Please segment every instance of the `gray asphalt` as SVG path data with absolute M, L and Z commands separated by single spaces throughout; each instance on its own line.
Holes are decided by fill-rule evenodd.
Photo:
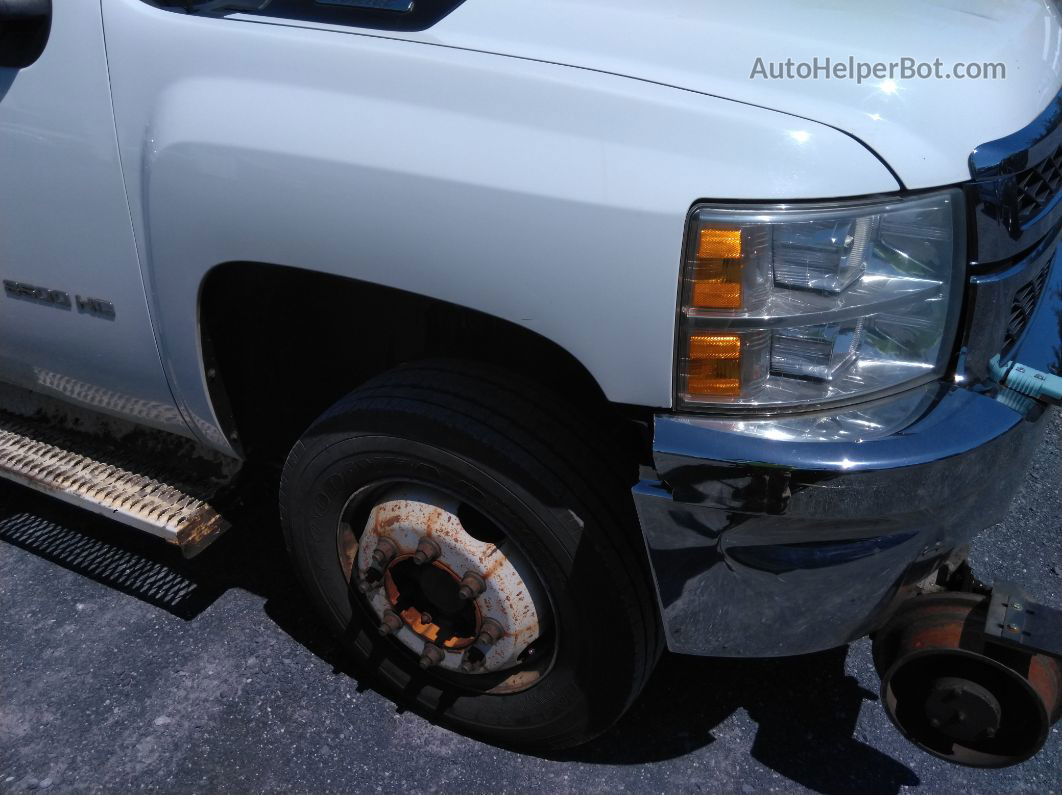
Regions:
M 829 653 L 791 660 L 727 662 L 666 655 L 643 697 L 615 729 L 589 746 L 552 758 L 521 755 L 466 739 L 401 710 L 358 681 L 308 608 L 286 567 L 275 521 L 248 519 L 199 560 L 186 564 L 157 542 L 13 486 L 0 486 L 0 790 L 161 791 L 621 791 L 1016 792 L 1058 793 L 1062 787 L 1062 739 L 1056 726 L 1042 754 L 1018 767 L 995 771 L 960 769 L 920 753 L 894 732 L 880 706 L 867 641 Z M 1025 486 L 1016 498 L 1007 520 L 982 536 L 973 553 L 981 578 L 1019 580 L 1037 600 L 1062 606 L 1062 414 L 1056 414 Z

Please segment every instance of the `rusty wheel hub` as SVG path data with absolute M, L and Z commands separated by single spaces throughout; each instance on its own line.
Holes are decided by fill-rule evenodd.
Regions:
M 355 528 L 340 527 L 339 552 L 352 583 L 363 595 L 380 623 L 379 632 L 393 637 L 416 654 L 423 668 L 435 667 L 465 674 L 484 674 L 504 671 L 519 665 L 540 634 L 547 604 L 533 570 L 499 529 L 471 507 L 440 491 L 413 484 L 392 487 L 377 496 L 359 538 L 354 538 Z

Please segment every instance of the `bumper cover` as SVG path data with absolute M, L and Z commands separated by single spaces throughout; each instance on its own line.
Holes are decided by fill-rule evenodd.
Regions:
M 676 652 L 717 656 L 778 656 L 813 652 L 845 644 L 879 627 L 897 601 L 966 546 L 980 530 L 1002 520 L 1044 428 L 1044 411 L 1025 418 L 983 393 L 951 385 L 935 384 L 841 414 L 752 421 L 660 414 L 654 419 L 654 461 L 657 478 L 636 484 L 634 496 L 650 558 L 669 647 Z M 1059 335 L 1062 318 L 1062 268 L 1055 253 L 1046 290 L 1012 358 L 1043 371 L 1058 372 L 1062 364 Z

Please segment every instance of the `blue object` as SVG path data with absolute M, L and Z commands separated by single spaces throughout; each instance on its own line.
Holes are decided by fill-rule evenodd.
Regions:
M 1001 364 L 998 354 L 989 363 L 990 373 L 1002 385 L 996 399 L 1014 410 L 1024 414 L 1031 410 L 1037 400 L 1057 406 L 1062 400 L 1062 377 L 1043 372 L 1012 361 Z

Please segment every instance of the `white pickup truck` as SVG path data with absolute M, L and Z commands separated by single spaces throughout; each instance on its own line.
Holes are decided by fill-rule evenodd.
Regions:
M 1008 765 L 1036 753 L 1062 708 L 1060 612 L 1028 601 L 1016 585 L 982 586 L 964 561 L 971 537 L 1003 516 L 1059 391 L 1062 270 L 1055 262 L 1062 216 L 1062 18 L 1048 0 L 716 3 L 670 0 L 0 0 L 0 475 L 162 537 L 195 555 L 228 526 L 249 471 L 279 472 L 280 515 L 294 568 L 351 655 L 395 697 L 451 727 L 512 747 L 555 748 L 582 742 L 611 726 L 638 694 L 662 651 L 756 657 L 811 653 L 873 634 L 885 705 L 898 728 L 927 751 L 966 765 Z

